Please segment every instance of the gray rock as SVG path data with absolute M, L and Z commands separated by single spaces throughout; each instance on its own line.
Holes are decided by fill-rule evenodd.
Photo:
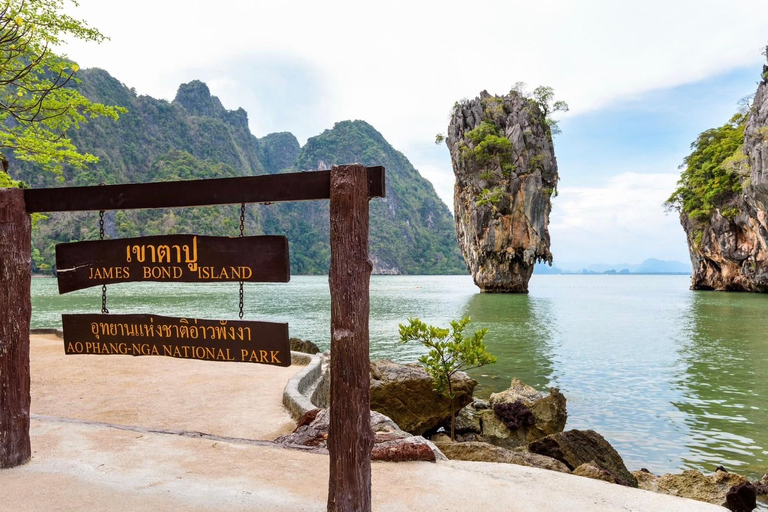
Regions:
M 506 463 L 552 470 L 566 473 L 570 472 L 564 464 L 552 458 L 531 453 L 511 451 L 491 444 L 480 442 L 446 442 L 442 441 L 434 443 L 448 459 L 456 460 Z
M 554 458 L 564 463 L 569 469 L 573 470 L 586 463 L 591 463 L 608 472 L 618 484 L 634 487 L 638 486 L 637 480 L 627 469 L 621 457 L 605 438 L 593 430 L 570 430 L 570 431 L 553 434 L 531 443 L 527 446 L 530 452 Z
M 748 160 L 736 168 L 743 190 L 727 199 L 723 209 L 735 210 L 736 214 L 725 217 L 718 208 L 705 222 L 693 220 L 684 212 L 680 212 L 680 220 L 687 236 L 693 270 L 691 282 L 691 289 L 768 292 L 768 85 L 764 78 L 758 87 L 746 124 L 743 151 Z
M 679 474 L 667 474 L 660 477 L 657 483 L 657 492 L 696 500 L 723 506 L 727 506 L 727 495 L 733 488 L 745 483 L 749 483 L 746 478 L 737 474 L 723 471 L 718 471 L 710 475 L 705 475 L 697 470 L 689 470 Z
M 482 435 L 489 443 L 508 449 L 527 445 L 527 435 L 524 429 L 510 430 L 492 409 L 477 411 L 482 427 Z
M 470 404 L 460 410 L 455 419 L 455 430 L 456 434 L 463 434 L 474 433 L 478 434 L 482 432 L 480 418 L 476 409 Z
M 594 461 L 590 461 L 581 465 L 574 469 L 573 474 L 575 475 L 593 479 L 605 481 L 611 483 L 617 483 L 615 477 L 610 473 L 596 464 Z
M 475 412 L 481 422 L 482 430 L 481 434 L 491 443 L 508 448 L 513 448 L 524 445 L 551 434 L 563 431 L 567 420 L 566 398 L 561 394 L 557 388 L 551 388 L 550 393 L 546 395 L 525 384 L 515 377 L 511 382 L 510 388 L 504 391 L 492 394 L 489 400 L 490 409 Z M 524 413 L 524 417 L 502 419 L 499 413 L 505 410 L 516 409 L 518 414 Z M 510 419 L 519 420 L 513 423 Z
M 316 354 L 320 352 L 320 350 L 315 343 L 309 340 L 304 340 L 297 338 L 289 338 L 290 350 L 293 351 L 307 353 L 312 354 Z
M 631 473 L 637 480 L 639 489 L 646 490 L 654 492 L 658 492 L 658 482 L 660 477 L 656 475 L 645 469 L 642 469 L 638 471 L 634 471 Z
M 391 418 L 401 429 L 416 435 L 422 435 L 435 430 L 450 419 L 450 400 L 434 391 L 432 381 L 426 371 L 418 364 L 400 364 L 387 360 L 371 361 L 371 408 Z M 457 395 L 454 404 L 455 412 L 472 402 L 472 391 L 477 383 L 463 372 L 459 372 L 452 378 L 453 388 Z
M 514 92 L 501 96 L 492 96 L 483 90 L 477 98 L 457 103 L 448 128 L 447 140 L 456 179 L 454 202 L 456 229 L 459 244 L 475 283 L 484 292 L 526 292 L 535 262 L 544 261 L 551 263 L 552 259 L 548 229 L 551 197 L 559 179 L 550 130 L 543 113 L 536 103 Z M 479 157 L 474 151 L 482 141 L 471 139 L 469 132 L 481 126 L 495 126 L 497 140 L 504 144 L 485 145 L 491 149 Z M 494 202 L 482 204 L 483 190 L 494 192 Z

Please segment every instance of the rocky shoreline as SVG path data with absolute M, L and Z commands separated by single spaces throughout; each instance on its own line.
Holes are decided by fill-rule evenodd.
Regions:
M 565 430 L 567 418 L 566 397 L 556 388 L 550 388 L 548 393 L 541 392 L 514 378 L 508 390 L 492 394 L 488 401 L 474 397 L 473 392 L 477 382 L 464 373 L 456 377 L 457 398 L 456 439 L 450 440 L 450 414 L 446 398 L 433 391 L 431 381 L 425 370 L 417 364 L 400 364 L 385 360 L 371 361 L 371 424 L 376 440 L 371 460 L 392 462 L 454 460 L 502 463 L 540 468 L 719 505 L 735 512 L 750 511 L 756 508 L 756 497 L 768 494 L 768 473 L 758 482 L 751 482 L 746 477 L 718 468 L 714 474 L 706 475 L 694 469 L 677 474 L 656 475 L 645 469 L 630 471 L 619 454 L 602 435 L 592 430 Z M 313 385 L 303 384 L 312 409 L 293 411 L 299 422 L 294 432 L 275 440 L 282 445 L 310 447 L 325 451 L 328 436 L 327 385 L 330 353 L 314 355 L 316 367 Z

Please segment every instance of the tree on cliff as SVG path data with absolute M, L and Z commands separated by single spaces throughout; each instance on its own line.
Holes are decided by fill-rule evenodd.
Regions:
M 684 158 L 683 169 L 677 188 L 667 201 L 666 206 L 684 214 L 694 221 L 701 223 L 708 221 L 715 209 L 721 209 L 722 216 L 729 217 L 735 215 L 738 211 L 733 208 L 728 208 L 729 204 L 742 190 L 743 182 L 747 179 L 749 172 L 748 160 L 743 151 L 744 137 L 747 115 L 743 111 L 735 115 L 723 126 L 703 131 L 691 145 L 692 153 Z
M 464 336 L 463 332 L 470 321 L 469 316 L 459 320 L 450 322 L 451 329 L 444 329 L 427 325 L 417 318 L 409 318 L 409 325 L 399 325 L 400 342 L 417 341 L 429 349 L 428 353 L 420 357 L 419 361 L 431 377 L 436 391 L 450 400 L 451 434 L 451 439 L 455 440 L 455 420 L 454 399 L 456 398 L 451 379 L 456 372 L 475 368 L 496 362 L 497 358 L 489 353 L 483 339 L 489 330 L 484 328 L 477 331 L 470 337 Z
M 559 100 L 554 102 L 554 88 L 547 86 L 537 86 L 530 95 L 526 90 L 526 83 L 517 81 L 511 89 L 511 92 L 515 92 L 524 97 L 537 103 L 543 114 L 553 136 L 562 132 L 558 125 L 558 121 L 552 118 L 552 114 L 556 112 L 565 112 L 569 111 L 569 106 L 565 101 Z
M 75 78 L 79 66 L 65 57 L 58 55 L 50 49 L 61 44 L 66 37 L 99 43 L 106 38 L 98 30 L 62 12 L 66 0 L 6 0 L 0 9 L 0 151 L 12 150 L 17 159 L 35 162 L 44 170 L 59 172 L 64 163 L 80 168 L 88 163 L 97 161 L 97 156 L 79 152 L 65 133 L 91 118 L 106 116 L 115 120 L 124 109 L 91 102 L 69 85 Z M 3 155 L 3 166 L 7 171 L 7 161 Z

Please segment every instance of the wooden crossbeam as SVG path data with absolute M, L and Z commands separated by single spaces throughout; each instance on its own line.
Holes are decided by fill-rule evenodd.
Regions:
M 24 199 L 27 212 L 88 211 L 187 207 L 228 204 L 297 201 L 331 199 L 331 170 L 228 178 L 116 185 L 30 189 L 24 190 Z M 369 197 L 385 197 L 385 175 L 383 167 L 367 167 Z

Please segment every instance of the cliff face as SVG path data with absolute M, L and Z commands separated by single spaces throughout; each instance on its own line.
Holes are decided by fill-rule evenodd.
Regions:
M 681 222 L 686 232 L 693 269 L 691 289 L 761 292 L 768 292 L 768 172 L 768 85 L 764 78 L 759 86 L 744 127 L 743 152 L 744 162 L 736 168 L 730 167 L 738 176 L 742 188 L 739 192 L 725 198 L 705 222 L 695 220 L 685 212 L 681 212 Z M 768 71 L 768 66 L 763 66 L 763 77 Z
M 361 121 L 345 121 L 309 140 L 303 149 L 291 132 L 274 133 L 257 138 L 249 131 L 247 114 L 243 109 L 227 110 L 203 82 L 194 81 L 180 86 L 173 103 L 140 95 L 102 70 L 80 70 L 78 87 L 87 98 L 106 104 L 117 104 L 129 109 L 117 122 L 97 118 L 70 133 L 77 147 L 101 157 L 99 162 L 82 171 L 64 168 L 62 183 L 30 163 L 11 160 L 11 175 L 35 187 L 203 179 L 316 170 L 341 163 L 360 162 L 367 165 L 382 165 L 386 167 L 387 198 L 371 201 L 370 254 L 375 273 L 404 274 L 454 274 L 466 272 L 456 242 L 450 212 L 426 179 L 370 125 Z M 250 205 L 246 210 L 246 234 L 285 234 L 289 240 L 292 274 L 326 274 L 330 260 L 328 201 L 311 201 L 268 205 Z M 106 228 L 109 236 L 122 238 L 188 232 L 206 235 L 237 236 L 239 205 L 165 210 L 132 210 L 106 213 Z M 35 272 L 46 272 L 53 266 L 55 243 L 96 238 L 98 232 L 95 212 L 60 212 L 39 224 L 33 235 Z
M 515 92 L 499 97 L 483 91 L 479 97 L 456 105 L 449 125 L 447 139 L 456 180 L 454 199 L 455 226 L 460 247 L 476 285 L 484 292 L 514 292 L 525 293 L 536 262 L 545 261 L 551 264 L 552 258 L 548 228 L 552 194 L 556 189 L 558 174 L 550 129 L 538 104 Z

